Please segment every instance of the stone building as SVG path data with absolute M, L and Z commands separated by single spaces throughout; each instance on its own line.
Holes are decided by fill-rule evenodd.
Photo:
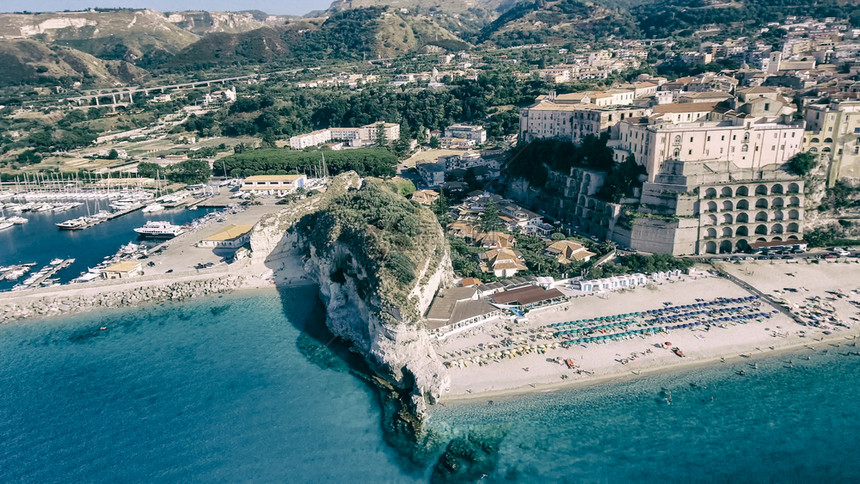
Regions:
M 860 101 L 844 101 L 825 104 L 814 104 L 806 107 L 805 118 L 808 127 L 804 137 L 804 150 L 816 154 L 821 164 L 827 168 L 827 183 L 830 188 L 841 178 L 860 178 Z

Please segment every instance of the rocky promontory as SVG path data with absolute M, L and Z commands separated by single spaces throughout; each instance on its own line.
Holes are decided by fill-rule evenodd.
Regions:
M 404 198 L 385 181 L 374 179 L 361 180 L 354 172 L 334 177 L 326 192 L 292 204 L 279 213 L 261 221 L 251 235 L 252 258 L 263 261 L 283 252 L 298 251 L 303 255 L 304 268 L 310 278 L 319 285 L 321 298 L 327 309 L 326 325 L 332 333 L 346 341 L 366 361 L 378 384 L 397 394 L 412 415 L 420 420 L 425 413 L 427 401 L 435 401 L 449 384 L 448 373 L 435 353 L 421 319 L 437 290 L 451 284 L 453 277 L 449 250 L 443 231 L 430 210 Z

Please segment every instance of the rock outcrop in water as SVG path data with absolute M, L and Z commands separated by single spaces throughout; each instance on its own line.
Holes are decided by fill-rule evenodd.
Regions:
M 251 235 L 252 256 L 258 259 L 272 258 L 285 251 L 298 250 L 302 252 L 306 273 L 320 286 L 320 295 L 327 309 L 326 324 L 333 334 L 349 342 L 354 350 L 363 356 L 380 386 L 398 394 L 401 400 L 408 403 L 408 412 L 415 420 L 409 423 L 410 415 L 401 415 L 401 421 L 411 425 L 419 425 L 428 400 L 432 402 L 449 384 L 448 373 L 436 355 L 421 319 L 438 288 L 450 285 L 453 278 L 449 249 L 443 232 L 432 212 L 397 195 L 384 181 L 373 179 L 362 181 L 353 172 L 334 178 L 326 193 L 292 204 L 279 213 L 261 221 Z

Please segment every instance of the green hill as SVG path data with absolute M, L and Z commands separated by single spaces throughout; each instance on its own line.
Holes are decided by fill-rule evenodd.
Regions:
M 0 71 L 0 86 L 6 86 L 30 84 L 35 85 L 61 85 L 69 87 L 78 82 L 96 86 L 112 86 L 118 84 L 138 83 L 150 76 L 146 71 L 124 61 L 106 61 L 68 47 L 58 46 L 50 47 L 43 43 L 31 40 L 17 40 L 13 41 L 0 42 L 0 63 L 3 67 Z
M 533 2 L 522 2 L 508 10 L 477 33 L 475 41 L 481 43 L 490 43 L 504 47 L 518 45 L 541 43 L 563 43 L 575 41 L 583 41 L 588 42 L 614 35 L 618 37 L 638 37 L 639 30 L 633 18 L 623 9 L 611 8 L 594 2 L 578 0 L 560 0 L 554 1 L 538 0 Z
M 387 8 L 372 7 L 340 11 L 324 19 L 300 19 L 276 28 L 264 28 L 237 34 L 218 33 L 209 35 L 184 49 L 162 65 L 168 69 L 177 70 L 225 65 L 259 63 L 263 62 L 290 65 L 329 59 L 354 60 L 394 57 L 418 50 L 427 45 L 437 45 L 458 48 L 467 48 L 467 44 L 426 16 L 400 15 Z

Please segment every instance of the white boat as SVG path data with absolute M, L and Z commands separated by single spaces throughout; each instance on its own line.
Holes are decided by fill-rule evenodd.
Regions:
M 156 203 L 155 203 L 148 205 L 144 208 L 142 210 L 143 213 L 152 213 L 164 210 L 164 206 L 160 204 Z
M 17 225 L 24 224 L 28 222 L 28 219 L 23 217 L 15 216 L 11 216 L 13 217 L 9 217 L 6 221 Z
M 60 230 L 80 230 L 86 228 L 89 224 L 88 220 L 84 216 L 79 218 L 73 219 L 62 222 L 56 224 Z
M 15 224 L 11 222 L 5 221 L 4 222 L 0 222 L 0 231 L 5 230 L 14 226 Z
M 175 237 L 185 232 L 185 229 L 181 226 L 172 224 L 166 221 L 148 221 L 143 227 L 135 228 L 134 230 L 142 238 L 160 238 L 167 239 Z

